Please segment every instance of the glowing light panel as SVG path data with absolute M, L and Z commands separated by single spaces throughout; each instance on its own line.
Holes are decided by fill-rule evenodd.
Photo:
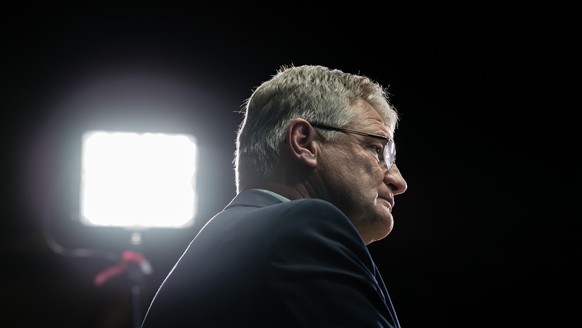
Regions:
M 80 220 L 84 225 L 124 227 L 130 229 L 163 228 L 186 228 L 192 226 L 197 210 L 196 177 L 198 150 L 196 140 L 193 136 L 184 134 L 145 133 L 100 131 L 88 131 L 83 135 L 81 153 Z

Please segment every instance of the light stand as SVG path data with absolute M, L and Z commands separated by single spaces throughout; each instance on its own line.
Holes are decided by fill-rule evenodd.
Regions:
M 166 228 L 183 229 L 192 226 L 197 210 L 196 179 L 198 149 L 195 138 L 190 135 L 178 134 L 90 131 L 83 135 L 81 175 L 80 206 L 80 221 L 86 226 L 120 227 L 131 231 L 131 244 L 133 249 L 138 249 L 142 244 L 142 230 L 155 228 Z M 99 285 L 112 277 L 127 272 L 130 283 L 131 309 L 131 320 L 133 328 L 140 328 L 142 319 L 141 296 L 144 274 L 150 274 L 152 270 L 150 264 L 139 251 L 127 250 L 122 253 L 121 262 L 98 275 L 95 282 Z

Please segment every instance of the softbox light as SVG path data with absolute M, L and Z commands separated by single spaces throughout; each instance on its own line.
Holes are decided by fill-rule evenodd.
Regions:
M 82 135 L 80 194 L 80 221 L 88 226 L 121 227 L 133 230 L 140 230 L 152 228 L 187 228 L 192 226 L 197 212 L 196 175 L 198 164 L 198 150 L 196 140 L 191 134 L 144 133 L 117 131 L 88 131 Z

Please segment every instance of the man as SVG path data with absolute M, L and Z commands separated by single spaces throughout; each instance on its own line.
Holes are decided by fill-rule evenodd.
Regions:
M 394 308 L 381 276 L 366 246 L 387 236 L 394 225 L 392 213 L 395 196 L 405 192 L 407 185 L 395 162 L 394 134 L 399 116 L 389 101 L 387 90 L 369 78 L 315 65 L 283 67 L 269 80 L 261 84 L 245 103 L 244 119 L 238 131 L 235 163 L 237 196 L 200 230 L 165 280 L 152 301 L 142 327 L 400 327 Z

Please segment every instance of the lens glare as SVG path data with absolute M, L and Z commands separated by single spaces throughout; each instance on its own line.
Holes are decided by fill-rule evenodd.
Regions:
M 395 156 L 396 152 L 394 140 L 390 139 L 386 144 L 384 148 L 384 160 L 389 170 L 392 167 L 395 161 Z

